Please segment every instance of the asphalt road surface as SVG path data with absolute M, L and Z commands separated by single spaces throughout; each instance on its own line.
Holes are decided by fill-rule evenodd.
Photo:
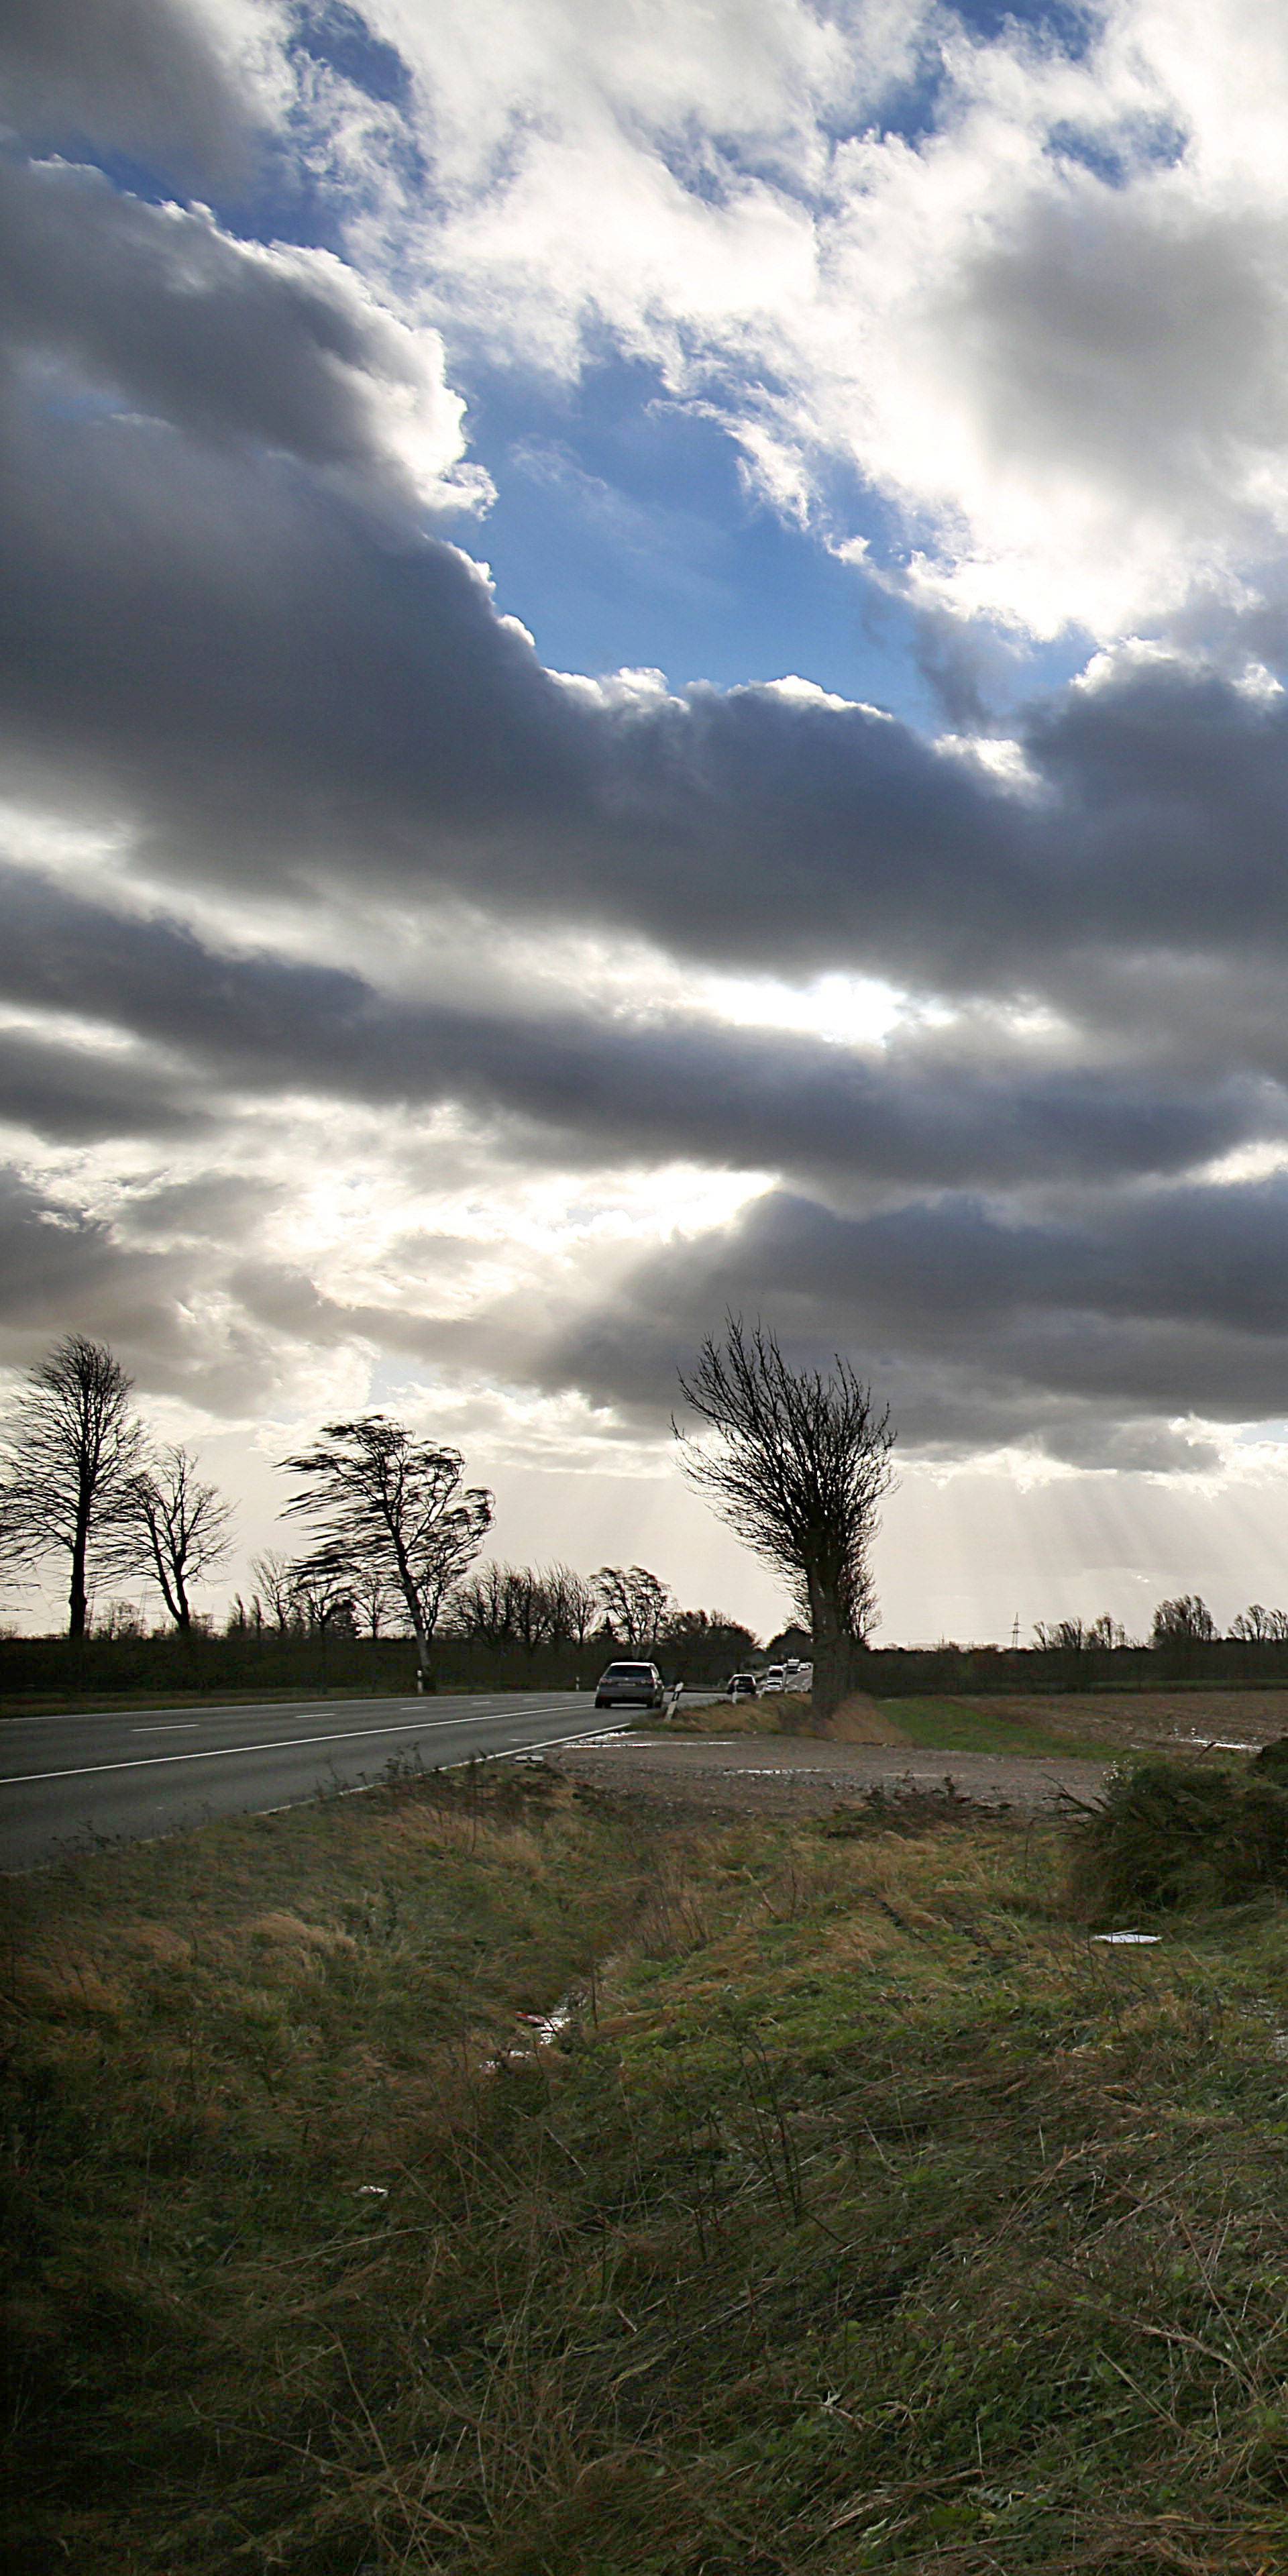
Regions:
M 428 1768 L 581 1740 L 628 1725 L 634 1712 L 595 1713 L 592 1693 L 516 1693 L 451 1697 L 287 1702 L 18 1717 L 0 1722 L 0 1869 L 26 1869 L 102 1838 L 136 1839 L 176 1831 L 217 1816 L 266 1811 L 306 1799 L 326 1789 L 354 1787 L 378 1779 L 392 1759 L 418 1760 Z

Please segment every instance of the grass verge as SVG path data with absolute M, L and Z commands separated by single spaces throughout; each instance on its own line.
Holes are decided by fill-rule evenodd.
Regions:
M 1037 1719 L 1008 1717 L 991 1710 L 987 1701 L 975 1702 L 960 1699 L 911 1697 L 881 1704 L 911 1744 L 921 1749 L 1057 1758 L 1075 1756 L 1103 1759 L 1121 1751 L 1121 1739 L 1096 1730 L 1093 1713 L 1080 1711 L 1076 1720 L 1055 1725 Z
M 202 2576 L 240 2567 L 304 2576 L 853 2576 L 1055 2576 L 1074 2569 L 1279 2576 L 1288 2561 L 1288 1941 L 1274 1897 L 1171 1925 L 1156 1950 L 1100 1948 L 1067 1908 L 1060 1833 L 967 1818 L 908 1833 L 864 1807 L 803 1828 L 754 1824 L 648 1840 L 627 1805 L 577 1797 L 541 1769 L 428 1781 L 66 1866 L 13 1887 L 11 1935 L 15 2570 L 69 2563 L 91 2576 Z M 586 2000 L 556 2047 L 537 2048 L 518 2022 L 580 1976 Z
M 795 1695 L 778 1695 L 752 1701 L 706 1703 L 678 1713 L 674 1718 L 640 1720 L 651 1733 L 700 1735 L 803 1735 L 821 1732 L 825 1739 L 889 1741 L 923 1750 L 966 1751 L 1012 1756 L 1109 1758 L 1123 1751 L 1122 1734 L 1098 1731 L 1081 1706 L 1075 1718 L 1047 1724 L 1031 1716 L 1011 1717 L 997 1712 L 987 1703 L 937 1696 L 866 1702 L 878 1724 L 865 1731 L 861 1725 L 833 1725 L 816 1729 L 809 1700 Z

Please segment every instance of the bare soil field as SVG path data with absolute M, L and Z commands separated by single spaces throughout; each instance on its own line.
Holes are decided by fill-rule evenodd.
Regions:
M 809 1732 L 807 1703 L 792 1699 L 731 1708 L 717 1702 L 688 1714 L 675 1726 L 634 1731 L 597 1747 L 561 1750 L 556 1765 L 570 1780 L 640 1801 L 661 1820 L 824 1815 L 877 1789 L 903 1801 L 934 1795 L 993 1810 L 1038 1816 L 1096 1798 L 1114 1761 L 1131 1752 L 1181 1751 L 1218 1761 L 1236 1749 L 1254 1749 L 1288 1732 L 1288 1691 L 1270 1689 L 889 1700 L 878 1702 L 858 1693 L 840 1708 L 824 1733 Z M 785 1731 L 772 1732 L 771 1709 Z
M 933 1793 L 999 1813 L 1052 1814 L 1071 1798 L 1090 1804 L 1106 1778 L 1110 1763 L 1084 1759 L 859 1745 L 796 1737 L 660 1739 L 631 1733 L 593 1748 L 566 1748 L 548 1759 L 569 1780 L 639 1802 L 661 1819 L 674 1822 L 751 1815 L 781 1819 L 825 1815 L 878 1789 L 897 1799 Z
M 1172 1692 L 1092 1693 L 990 1697 L 973 1703 L 1005 1720 L 1039 1726 L 1050 1735 L 1069 1730 L 1084 1738 L 1089 1731 L 1121 1742 L 1122 1750 L 1181 1747 L 1256 1748 L 1288 1732 L 1288 1688 L 1259 1689 L 1192 1689 Z M 881 1703 L 881 1713 L 897 1723 L 898 1701 Z

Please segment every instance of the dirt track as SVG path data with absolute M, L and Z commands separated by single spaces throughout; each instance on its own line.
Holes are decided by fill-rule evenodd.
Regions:
M 1097 1760 L 920 1751 L 909 1747 L 836 1744 L 802 1737 L 693 1737 L 665 1740 L 631 1734 L 593 1748 L 566 1748 L 548 1758 L 570 1779 L 635 1796 L 675 1816 L 828 1814 L 844 1800 L 858 1798 L 873 1786 L 942 1790 L 947 1778 L 960 1796 L 982 1805 L 1031 1814 L 1055 1810 L 1065 1795 L 1084 1801 L 1095 1797 L 1111 1765 Z

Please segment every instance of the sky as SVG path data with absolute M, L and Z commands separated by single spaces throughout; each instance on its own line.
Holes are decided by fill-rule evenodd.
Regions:
M 1288 157 L 1288 19 L 1279 0 L 705 0 L 13 0 L 0 27 L 0 862 L 6 930 L 0 962 L 0 1396 L 67 1330 L 111 1343 L 158 1438 L 188 1442 L 239 1507 L 239 1556 L 282 1541 L 280 1459 L 322 1420 L 379 1408 L 452 1445 L 496 1496 L 495 1553 L 512 1560 L 645 1561 L 681 1596 L 774 1629 L 786 1595 L 679 1478 L 670 1427 L 681 1370 L 727 1311 L 763 1321 L 801 1364 L 844 1355 L 893 1409 L 900 1475 L 873 1555 L 885 1642 L 988 1637 L 1105 1610 L 1139 1635 L 1164 1594 L 1200 1590 L 1223 1624 L 1249 1601 L 1288 1602 Z

